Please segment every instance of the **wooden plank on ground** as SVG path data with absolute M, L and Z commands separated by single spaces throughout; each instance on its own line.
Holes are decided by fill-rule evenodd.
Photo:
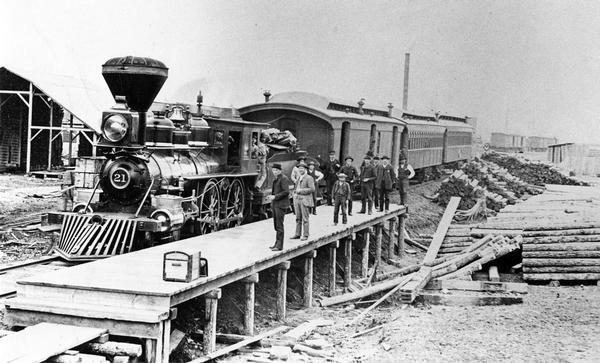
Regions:
M 506 305 L 519 304 L 523 303 L 523 295 L 493 294 L 467 294 L 466 292 L 460 293 L 444 293 L 437 291 L 423 290 L 419 296 L 419 300 L 434 305 L 457 306 L 477 306 L 500 305 Z
M 434 260 L 438 253 L 440 247 L 445 237 L 454 215 L 457 209 L 461 199 L 460 197 L 451 197 L 451 198 L 437 228 L 427 252 L 423 262 L 425 264 Z
M 108 331 L 105 329 L 81 327 L 68 325 L 45 323 L 41 323 L 34 326 L 29 327 L 23 330 L 6 336 L 0 339 L 0 356 L 3 361 L 14 363 L 31 363 L 42 362 L 53 356 L 97 338 Z
M 453 279 L 449 280 L 445 280 L 433 279 L 426 285 L 425 289 L 430 290 L 445 290 L 468 291 L 491 292 L 507 292 L 524 294 L 528 293 L 528 284 L 524 283 L 510 282 L 475 281 L 469 281 Z

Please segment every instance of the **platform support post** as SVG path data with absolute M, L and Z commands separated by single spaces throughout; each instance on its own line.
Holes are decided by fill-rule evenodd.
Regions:
M 290 261 L 285 261 L 276 266 L 278 271 L 277 276 L 277 285 L 276 308 L 276 319 L 280 320 L 284 320 L 286 316 L 286 301 L 287 279 L 287 272 L 291 265 Z
M 145 339 L 144 343 L 144 347 L 146 360 L 147 363 L 156 363 L 156 359 L 157 341 L 156 339 Z
M 313 281 L 313 261 L 317 254 L 317 250 L 313 250 L 304 256 L 303 293 L 303 305 L 308 308 L 312 307 Z
M 397 228 L 398 228 L 398 257 L 400 258 L 404 258 L 405 256 L 405 232 L 406 214 L 404 213 L 399 216 L 399 220 Z
M 383 223 L 381 223 L 377 225 L 376 230 L 376 254 L 374 268 L 375 270 L 373 271 L 374 277 L 375 277 L 377 273 L 377 269 L 379 269 L 381 264 L 382 252 L 383 227 Z
M 388 254 L 387 256 L 387 260 L 388 262 L 393 259 L 393 258 L 395 254 L 394 248 L 395 250 L 395 235 L 397 231 L 396 230 L 396 218 L 393 218 L 389 220 L 389 236 L 387 250 Z
M 217 314 L 218 301 L 222 295 L 221 289 L 218 288 L 211 291 L 204 295 L 205 299 L 205 324 L 203 338 L 203 345 L 204 355 L 209 354 L 215 351 L 216 347 L 216 336 Z
M 368 266 L 370 247 L 370 235 L 369 228 L 367 228 L 363 231 L 363 235 L 364 245 L 362 251 L 362 258 L 361 271 L 363 279 L 368 277 Z
M 328 267 L 328 278 L 329 286 L 328 290 L 329 292 L 329 296 L 334 296 L 336 293 L 336 272 L 337 266 L 336 255 L 336 251 L 339 246 L 339 241 L 336 241 L 328 245 L 329 254 L 328 255 L 329 260 Z
M 254 336 L 254 326 L 255 304 L 255 284 L 259 282 L 259 274 L 253 274 L 243 279 L 242 282 L 244 286 L 245 295 L 243 311 L 243 326 L 244 334 L 248 336 Z
M 344 242 L 344 275 L 343 280 L 344 278 L 344 291 L 348 291 L 352 280 L 351 273 L 352 270 L 351 266 L 352 262 L 352 237 L 347 237 Z

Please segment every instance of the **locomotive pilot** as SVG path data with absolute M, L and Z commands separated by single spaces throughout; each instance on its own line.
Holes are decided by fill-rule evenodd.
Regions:
M 351 156 L 346 156 L 344 160 L 345 165 L 341 167 L 340 172 L 346 175 L 346 181 L 350 186 L 351 192 L 347 200 L 348 206 L 348 215 L 352 216 L 352 192 L 354 189 L 355 182 L 358 180 L 358 170 L 352 164 L 354 160 Z
M 373 206 L 373 189 L 374 183 L 376 176 L 374 167 L 371 164 L 371 157 L 368 153 L 364 158 L 363 164 L 361 168 L 360 178 L 361 186 L 361 199 L 362 205 L 361 209 L 359 213 L 364 214 L 367 210 L 368 206 L 368 214 L 371 215 Z
M 377 171 L 377 176 L 375 182 L 375 187 L 378 191 L 379 197 L 379 210 L 380 212 L 389 210 L 389 195 L 393 188 L 396 181 L 396 176 L 393 167 L 389 163 L 389 157 L 385 156 L 381 158 L 382 162 Z
M 315 186 L 313 178 L 307 174 L 307 166 L 303 161 L 297 164 L 300 175 L 295 183 L 293 195 L 294 199 L 294 210 L 296 217 L 296 232 L 292 239 L 300 239 L 303 241 L 308 239 L 309 233 L 309 215 L 310 217 L 309 209 L 314 206 L 313 201 L 313 193 L 315 189 Z

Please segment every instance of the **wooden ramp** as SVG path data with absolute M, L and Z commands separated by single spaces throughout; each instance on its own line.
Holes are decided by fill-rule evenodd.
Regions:
M 33 363 L 42 362 L 55 355 L 65 352 L 65 351 L 95 339 L 107 332 L 105 329 L 73 326 L 69 325 L 46 323 L 40 323 L 15 333 L 6 336 L 0 339 L 0 363 Z
M 308 241 L 290 240 L 295 230 L 295 215 L 285 215 L 285 242 L 283 251 L 270 251 L 269 246 L 273 245 L 275 237 L 272 219 L 266 220 L 179 241 L 127 254 L 96 261 L 53 272 L 27 277 L 17 282 L 17 297 L 6 300 L 5 324 L 27 326 L 42 321 L 107 328 L 114 335 L 133 336 L 153 340 L 155 344 L 168 343 L 170 320 L 175 314 L 172 308 L 185 301 L 209 293 L 223 286 L 276 266 L 348 237 L 367 228 L 383 224 L 405 214 L 405 206 L 392 205 L 389 212 L 376 212 L 371 215 L 357 214 L 348 217 L 348 224 L 333 225 L 333 207 L 325 206 L 318 208 L 319 216 L 311 216 L 310 223 L 311 232 Z M 188 253 L 200 252 L 208 261 L 208 276 L 188 283 L 163 281 L 163 254 L 172 251 L 180 251 Z M 159 346 L 155 348 L 160 354 L 163 348 Z

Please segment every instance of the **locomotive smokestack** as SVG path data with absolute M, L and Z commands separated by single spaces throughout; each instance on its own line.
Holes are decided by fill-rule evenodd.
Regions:
M 269 102 L 271 95 L 271 94 L 270 90 L 265 90 L 263 94 L 265 100 L 265 104 L 267 102 Z
M 125 100 L 130 110 L 139 114 L 139 121 L 137 125 L 132 125 L 132 128 L 136 130 L 136 137 L 139 144 L 143 145 L 145 141 L 146 117 L 146 113 L 168 77 L 168 69 L 165 64 L 157 60 L 145 57 L 126 56 L 109 59 L 102 67 L 102 74 L 113 96 L 118 104 L 121 97 L 125 97 Z

